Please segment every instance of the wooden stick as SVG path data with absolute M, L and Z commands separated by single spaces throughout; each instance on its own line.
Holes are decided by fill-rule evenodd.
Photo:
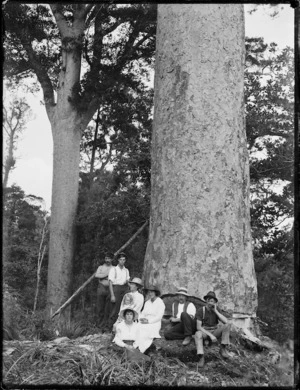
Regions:
M 121 252 L 129 245 L 130 245 L 133 240 L 140 234 L 147 225 L 149 221 L 147 220 L 137 231 L 120 249 L 118 249 L 118 251 L 114 253 L 114 256 L 116 256 Z
M 51 319 L 52 319 L 67 307 L 73 300 L 94 278 L 96 274 L 96 270 L 90 278 L 85 281 L 73 294 L 51 317 Z M 121 252 L 129 245 L 130 245 L 133 240 L 140 234 L 147 225 L 149 221 L 147 220 L 138 230 L 125 244 L 114 253 L 114 256 L 116 256 Z

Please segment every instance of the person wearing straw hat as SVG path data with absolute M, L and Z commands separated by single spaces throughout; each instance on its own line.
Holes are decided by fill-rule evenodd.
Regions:
M 159 332 L 161 328 L 161 321 L 163 317 L 165 309 L 165 305 L 163 301 L 160 297 L 160 291 L 157 286 L 151 285 L 145 289 L 147 292 L 149 297 L 146 301 L 143 309 L 139 317 L 138 330 L 137 341 L 133 344 L 143 353 L 150 347 L 152 343 L 154 338 L 161 338 Z
M 131 349 L 129 350 L 134 350 L 133 343 L 136 341 L 138 329 L 138 324 L 133 321 L 138 318 L 138 313 L 130 306 L 126 306 L 120 313 L 121 318 L 122 317 L 123 321 L 122 321 L 116 325 L 116 334 L 113 341 L 116 345 L 122 348 Z
M 129 284 L 130 292 L 125 295 L 129 294 L 132 296 L 133 300 L 132 306 L 136 311 L 139 315 L 141 311 L 144 303 L 144 297 L 142 293 L 138 290 L 143 288 L 143 283 L 141 279 L 137 277 L 135 277 L 131 280 L 130 280 L 128 284 Z M 126 297 L 124 296 L 123 300 Z
M 229 344 L 230 329 L 231 325 L 223 314 L 221 314 L 217 308 L 217 304 L 218 300 L 215 293 L 212 290 L 205 295 L 203 299 L 206 301 L 206 305 L 201 308 L 197 311 L 196 316 L 197 330 L 195 334 L 195 341 L 197 350 L 198 360 L 198 366 L 203 367 L 205 363 L 204 359 L 203 340 L 209 338 L 212 343 L 217 343 L 217 339 L 221 337 L 220 355 L 225 359 L 230 358 L 226 349 Z
M 183 339 L 183 345 L 185 346 L 189 344 L 192 340 L 192 336 L 196 330 L 196 321 L 195 323 L 196 308 L 193 303 L 188 301 L 189 296 L 186 288 L 180 287 L 176 293 L 178 299 L 172 305 L 172 316 L 170 320 L 172 327 L 165 330 L 164 335 L 165 339 L 170 340 Z
M 126 293 L 123 298 L 121 304 L 118 318 L 116 322 L 114 323 L 112 332 L 116 332 L 116 327 L 117 323 L 123 321 L 121 314 L 124 308 L 130 305 L 137 313 L 137 317 L 135 320 L 137 321 L 142 308 L 144 303 L 144 296 L 138 290 L 138 289 L 143 287 L 143 283 L 141 279 L 137 277 L 135 277 L 130 281 L 128 282 L 130 290 L 130 292 Z

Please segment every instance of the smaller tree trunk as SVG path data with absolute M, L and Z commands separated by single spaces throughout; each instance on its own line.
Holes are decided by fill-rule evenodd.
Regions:
M 99 113 L 100 115 L 100 110 L 98 109 L 96 121 L 96 125 L 95 129 L 94 140 L 92 150 L 91 162 L 90 167 L 90 176 L 94 171 L 95 157 L 97 146 L 97 139 L 99 124 L 100 120 Z
M 7 186 L 9 175 L 12 169 L 14 168 L 15 162 L 13 150 L 14 142 L 14 136 L 15 132 L 13 130 L 10 134 L 9 138 L 8 153 L 8 154 L 5 160 L 4 169 L 4 170 L 3 189 L 7 188 Z
M 44 257 L 46 249 L 46 245 L 45 245 L 41 254 L 39 253 L 38 265 L 37 270 L 37 280 L 35 297 L 34 302 L 33 313 L 35 313 L 37 306 L 38 299 L 40 286 L 40 276 L 42 264 Z
M 37 280 L 35 297 L 34 302 L 33 312 L 37 311 L 36 310 L 39 292 L 40 280 L 40 276 L 42 264 L 44 257 L 46 249 L 46 245 L 43 246 L 45 239 L 48 222 L 46 215 L 45 214 L 44 221 L 44 225 L 43 227 L 41 240 L 39 249 L 37 265 Z

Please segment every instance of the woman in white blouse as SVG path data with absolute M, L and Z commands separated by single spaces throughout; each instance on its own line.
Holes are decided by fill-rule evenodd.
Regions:
M 120 316 L 125 320 L 116 324 L 116 334 L 113 340 L 114 343 L 120 347 L 128 349 L 134 349 L 133 344 L 137 338 L 138 328 L 138 324 L 133 321 L 138 318 L 138 314 L 135 310 L 130 307 L 126 307 L 120 312 Z
M 155 286 L 151 286 L 145 290 L 147 290 L 149 295 L 149 299 L 145 303 L 143 310 L 139 316 L 138 331 L 136 340 L 133 345 L 138 348 L 142 353 L 146 351 L 150 346 L 154 338 L 161 338 L 159 333 L 161 326 L 161 321 L 164 314 L 165 309 L 165 305 L 161 298 L 159 298 L 160 293 L 159 289 Z
M 116 324 L 124 320 L 123 319 L 120 315 L 120 314 L 124 308 L 131 306 L 138 314 L 139 315 L 143 306 L 144 302 L 144 296 L 138 290 L 138 289 L 143 287 L 142 280 L 136 277 L 129 281 L 130 292 L 126 293 L 123 298 L 121 304 L 118 318 L 116 322 L 114 323 L 112 332 L 115 333 L 116 331 Z M 134 319 L 137 321 L 138 317 Z

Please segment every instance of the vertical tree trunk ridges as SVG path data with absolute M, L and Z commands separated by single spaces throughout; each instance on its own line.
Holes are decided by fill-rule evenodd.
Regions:
M 72 40 L 69 36 L 62 37 L 62 66 L 59 79 L 59 85 L 57 95 L 57 104 L 49 117 L 51 123 L 53 138 L 53 169 L 51 213 L 47 294 L 47 310 L 50 315 L 69 297 L 71 292 L 75 231 L 75 224 L 78 199 L 79 180 L 80 144 L 81 136 L 84 124 L 84 118 L 78 112 L 75 101 L 77 97 L 74 89 L 80 80 L 81 62 L 81 53 L 77 43 L 82 41 L 82 33 L 85 25 L 81 22 L 80 28 L 73 28 Z
M 50 236 L 49 250 L 50 252 L 50 259 L 48 267 L 48 273 L 47 300 L 49 312 L 54 311 L 70 296 L 70 283 L 72 279 L 72 265 L 74 249 L 74 242 L 75 220 L 77 207 L 79 180 L 79 175 L 78 170 L 80 158 L 80 152 L 79 148 L 81 136 L 75 114 L 67 119 L 62 119 L 52 125 L 54 145 L 53 164 L 52 203 L 51 213 Z M 68 196 L 64 196 L 67 192 Z
M 151 219 L 149 240 L 145 260 L 145 281 L 159 283 L 163 292 L 175 292 L 180 285 L 188 287 L 190 294 L 202 297 L 211 289 L 219 295 L 224 309 L 230 312 L 250 314 L 255 313 L 257 302 L 256 281 L 252 255 L 248 193 L 249 189 L 249 174 L 244 117 L 243 77 L 244 67 L 244 45 L 243 6 L 209 4 L 169 5 L 159 5 L 158 17 L 154 120 L 152 147 L 152 170 Z

